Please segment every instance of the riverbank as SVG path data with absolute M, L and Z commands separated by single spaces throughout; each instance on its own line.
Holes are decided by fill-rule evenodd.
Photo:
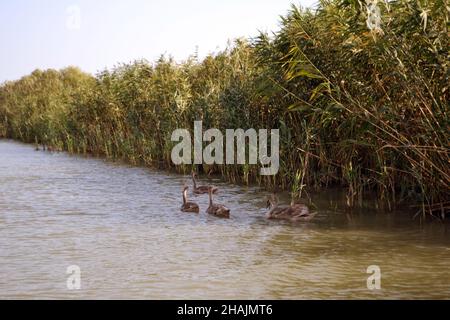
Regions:
M 442 217 L 449 211 L 450 195 L 448 112 L 448 76 L 446 8 L 437 2 L 424 9 L 430 17 L 424 27 L 419 11 L 407 1 L 400 1 L 387 5 L 381 3 L 382 21 L 391 21 L 376 32 L 366 29 L 365 16 L 354 1 L 333 1 L 318 7 L 316 12 L 304 11 L 294 8 L 283 18 L 281 30 L 272 37 L 262 33 L 257 39 L 236 41 L 230 48 L 199 61 L 195 56 L 181 64 L 163 56 L 153 63 L 139 61 L 101 72 L 94 77 L 75 68 L 42 71 L 38 70 L 20 80 L 3 84 L 0 88 L 0 136 L 31 143 L 43 144 L 74 153 L 91 154 L 142 164 L 189 172 L 193 169 L 219 175 L 227 181 L 245 183 L 257 182 L 268 189 L 290 190 L 295 197 L 305 197 L 305 191 L 339 187 L 347 189 L 347 205 L 353 208 L 363 202 L 365 194 L 375 193 L 384 206 L 394 208 L 396 204 L 418 205 L 422 213 Z M 195 120 L 203 121 L 205 128 L 227 129 L 231 128 L 280 129 L 280 173 L 273 177 L 260 177 L 258 166 L 231 166 L 173 167 L 170 156 L 174 145 L 170 140 L 173 129 L 190 129 Z
M 366 193 L 359 204 L 355 206 L 349 206 L 346 189 L 341 187 L 335 187 L 324 190 L 312 190 L 302 202 L 308 205 L 313 212 L 319 210 L 336 213 L 344 214 L 350 217 L 362 215 L 387 215 L 400 213 L 404 219 L 408 219 L 412 222 L 420 224 L 425 217 L 419 215 L 416 206 L 412 206 L 407 204 L 401 204 L 390 207 L 379 201 L 375 193 Z M 103 162 L 113 166 L 122 166 L 139 170 L 147 170 L 163 175 L 167 175 L 172 178 L 181 179 L 179 192 L 184 184 L 192 187 L 192 182 L 191 171 L 181 172 L 175 168 L 168 168 L 164 167 L 150 166 L 144 163 L 132 163 L 128 160 L 117 158 L 108 158 L 102 155 L 95 155 L 91 153 L 72 153 L 59 149 L 46 146 L 23 142 L 11 139 L 0 138 L 0 143 L 22 146 L 28 149 L 33 149 L 39 155 L 49 156 L 53 157 L 66 156 L 83 159 Z M 267 203 L 267 199 L 274 191 L 282 204 L 289 204 L 292 199 L 292 193 L 288 190 L 268 190 L 263 186 L 254 182 L 249 183 L 245 183 L 241 181 L 230 182 L 225 180 L 220 174 L 201 174 L 196 178 L 205 185 L 225 186 L 242 190 L 257 190 L 261 198 L 259 199 L 265 208 Z

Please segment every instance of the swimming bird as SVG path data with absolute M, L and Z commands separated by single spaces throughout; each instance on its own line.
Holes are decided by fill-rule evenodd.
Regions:
M 300 221 L 309 221 L 314 218 L 317 213 L 311 213 L 306 205 L 299 203 L 293 203 L 289 206 L 279 206 L 277 197 L 275 195 L 271 195 L 267 202 L 267 208 L 270 210 L 266 214 L 267 219 L 281 220 Z
M 198 195 L 203 194 L 207 194 L 209 191 L 209 187 L 207 186 L 197 186 L 196 180 L 196 176 L 197 176 L 195 172 L 192 172 L 193 188 L 193 193 Z M 216 194 L 218 192 L 218 188 L 214 187 L 213 192 L 213 194 Z
M 198 204 L 192 202 L 188 202 L 187 193 L 187 192 L 189 188 L 188 186 L 184 186 L 183 193 L 183 204 L 181 208 L 181 211 L 184 212 L 199 213 L 199 208 Z
M 220 204 L 214 204 L 213 199 L 213 195 L 214 191 L 216 188 L 212 186 L 208 186 L 209 202 L 209 206 L 207 210 L 207 213 L 221 218 L 230 218 L 230 209 Z

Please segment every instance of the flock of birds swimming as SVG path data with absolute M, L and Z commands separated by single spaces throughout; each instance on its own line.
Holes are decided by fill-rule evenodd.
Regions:
M 305 204 L 292 202 L 289 206 L 280 206 L 278 199 L 273 193 L 267 200 L 267 209 L 269 210 L 266 214 L 266 219 L 297 221 L 310 221 L 317 214 L 311 212 Z M 209 194 L 209 206 L 205 212 L 209 214 L 221 218 L 230 218 L 230 209 L 221 204 L 214 203 L 213 195 L 220 190 L 216 187 L 211 185 L 207 186 L 197 186 L 196 175 L 193 171 L 192 175 L 193 187 L 193 194 L 198 195 Z M 186 184 L 183 189 L 183 204 L 181 207 L 181 212 L 194 213 L 200 213 L 200 208 L 197 203 L 188 201 L 188 192 L 189 188 Z
M 266 214 L 266 219 L 297 221 L 309 221 L 314 218 L 317 213 L 310 212 L 309 208 L 305 204 L 292 202 L 289 206 L 280 206 L 278 198 L 273 193 L 267 200 L 267 209 L 269 210 Z M 230 209 L 221 204 L 214 203 L 213 195 L 217 194 L 219 190 L 217 187 L 210 185 L 207 186 L 203 185 L 198 186 L 196 179 L 197 176 L 195 172 L 192 172 L 193 192 L 196 195 L 209 194 L 209 206 L 205 212 L 209 214 L 221 218 L 230 218 Z M 181 212 L 192 213 L 200 213 L 200 208 L 197 203 L 188 201 L 188 192 L 189 188 L 186 184 L 183 189 L 183 204 L 181 207 Z M 51 152 L 55 150 L 49 146 L 42 145 L 42 149 Z M 38 145 L 36 145 L 36 151 L 40 150 Z

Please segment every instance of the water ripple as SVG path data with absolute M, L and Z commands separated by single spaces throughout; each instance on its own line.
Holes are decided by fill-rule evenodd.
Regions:
M 94 158 L 35 152 L 31 146 L 0 140 L 0 298 L 84 299 L 89 298 L 210 299 L 258 299 L 429 298 L 450 298 L 450 274 L 448 270 L 450 241 L 446 227 L 442 225 L 419 226 L 401 214 L 357 214 L 350 217 L 343 211 L 329 211 L 329 194 L 316 197 L 319 214 L 313 222 L 298 224 L 264 220 L 265 195 L 259 189 L 228 185 L 216 180 L 211 181 L 222 189 L 216 199 L 232 208 L 231 220 L 221 220 L 204 214 L 208 201 L 206 196 L 191 197 L 200 204 L 202 211 L 198 216 L 179 212 L 181 186 L 191 178 L 169 173 L 117 164 Z M 77 264 L 82 269 L 82 290 L 74 292 L 66 289 L 66 267 Z M 382 268 L 382 290 L 377 292 L 366 290 L 367 267 L 374 264 Z

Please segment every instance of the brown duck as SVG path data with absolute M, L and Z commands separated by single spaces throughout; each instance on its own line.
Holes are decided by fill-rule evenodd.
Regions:
M 193 193 L 198 195 L 203 194 L 207 194 L 209 191 L 209 187 L 207 186 L 197 186 L 196 177 L 197 176 L 196 173 L 192 172 L 193 188 Z M 213 194 L 216 194 L 218 192 L 218 188 L 214 187 L 213 192 Z
M 207 210 L 207 213 L 214 216 L 222 218 L 230 218 L 230 209 L 220 204 L 214 204 L 213 199 L 213 194 L 215 189 L 212 185 L 208 187 L 209 199 L 209 206 Z
M 301 221 L 309 221 L 313 219 L 316 213 L 311 213 L 306 205 L 299 203 L 293 203 L 289 206 L 279 206 L 277 197 L 273 194 L 269 199 L 267 203 L 267 207 L 269 210 L 265 216 L 269 219 L 278 220 Z
M 199 208 L 198 204 L 192 202 L 188 202 L 187 194 L 189 187 L 187 186 L 185 186 L 183 190 L 183 204 L 181 208 L 181 211 L 184 212 L 199 213 Z

